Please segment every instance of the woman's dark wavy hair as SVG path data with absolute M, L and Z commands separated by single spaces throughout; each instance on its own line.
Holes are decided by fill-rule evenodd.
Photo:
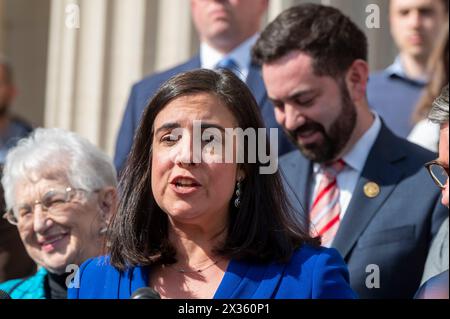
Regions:
M 171 101 L 183 96 L 205 93 L 214 95 L 229 109 L 237 120 L 238 126 L 243 129 L 264 127 L 256 101 L 246 85 L 231 72 L 226 70 L 213 71 L 201 69 L 179 74 L 166 82 L 155 95 L 145 110 L 135 137 L 131 152 L 120 182 L 121 198 L 118 211 L 113 218 L 108 231 L 107 246 L 111 264 L 121 270 L 137 265 L 170 264 L 176 262 L 176 252 L 168 238 L 168 217 L 157 204 L 151 190 L 151 166 L 154 123 L 157 114 Z M 287 199 L 279 173 L 265 175 L 259 174 L 259 167 L 264 165 L 257 159 L 256 163 L 239 164 L 244 169 L 246 178 L 243 182 L 243 191 L 240 207 L 236 208 L 230 200 L 228 225 L 224 241 L 215 248 L 216 253 L 229 258 L 259 262 L 276 261 L 287 261 L 295 249 L 306 243 L 318 246 L 319 240 L 310 237 L 307 226 L 302 223 L 300 213 L 294 211 Z M 246 160 L 248 148 L 246 139 L 244 145 Z M 269 146 L 268 137 L 266 139 L 266 150 Z

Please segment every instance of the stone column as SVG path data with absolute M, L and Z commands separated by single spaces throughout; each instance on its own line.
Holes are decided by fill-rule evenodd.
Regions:
M 187 59 L 199 47 L 191 22 L 188 1 L 172 0 L 76 0 L 52 0 L 51 5 L 50 39 L 48 61 L 48 76 L 46 98 L 45 125 L 49 127 L 61 127 L 78 132 L 109 153 L 113 155 L 117 133 L 132 84 L 148 74 L 169 67 Z M 73 6 L 79 7 L 79 28 L 70 27 Z
M 117 130 L 128 95 L 131 84 L 143 76 L 146 15 L 147 0 L 86 0 L 70 1 L 53 0 L 51 4 L 51 15 L 47 91 L 45 121 L 46 127 L 61 127 L 78 132 L 112 155 Z M 71 24 L 74 20 L 72 15 L 77 11 L 72 8 L 79 8 L 79 27 Z

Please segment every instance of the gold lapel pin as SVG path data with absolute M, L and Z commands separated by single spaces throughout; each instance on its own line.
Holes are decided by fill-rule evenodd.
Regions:
M 379 195 L 380 192 L 380 188 L 378 184 L 374 182 L 367 182 L 364 186 L 364 192 L 366 196 L 370 198 L 374 198 Z

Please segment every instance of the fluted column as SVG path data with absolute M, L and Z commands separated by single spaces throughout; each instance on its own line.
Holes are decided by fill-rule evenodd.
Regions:
M 162 70 L 186 60 L 191 56 L 193 49 L 198 49 L 192 47 L 193 27 L 192 29 L 190 10 L 190 1 L 170 0 L 162 0 L 160 4 L 158 12 L 158 32 L 156 44 L 156 48 L 157 52 L 156 57 L 156 70 Z
M 46 127 L 61 127 L 78 132 L 111 154 L 125 103 L 132 83 L 142 77 L 144 64 L 143 58 L 144 50 L 146 7 L 146 0 L 87 0 L 69 1 L 53 0 L 51 4 L 51 15 L 45 121 Z M 68 15 L 67 8 L 71 3 L 79 7 L 79 29 L 68 24 Z

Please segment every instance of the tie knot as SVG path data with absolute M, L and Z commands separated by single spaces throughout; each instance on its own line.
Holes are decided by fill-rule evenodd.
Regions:
M 232 58 L 228 57 L 227 57 L 218 62 L 217 66 L 216 64 L 216 69 L 227 69 L 231 71 L 236 75 L 239 76 L 240 72 L 239 66 L 237 64 Z
M 324 174 L 328 176 L 333 178 L 337 176 L 345 167 L 346 166 L 345 162 L 341 159 L 326 165 L 322 165 L 322 169 Z

